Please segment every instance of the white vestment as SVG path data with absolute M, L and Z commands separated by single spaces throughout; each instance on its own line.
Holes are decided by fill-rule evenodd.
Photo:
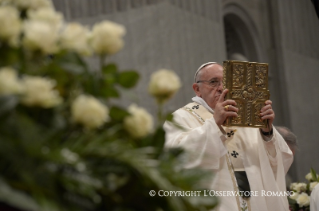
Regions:
M 218 191 L 238 191 L 236 180 L 233 172 L 232 165 L 229 158 L 227 144 L 231 142 L 233 146 L 237 147 L 238 156 L 247 174 L 251 191 L 255 191 L 255 197 L 253 194 L 249 199 L 249 210 L 256 211 L 289 211 L 287 197 L 282 195 L 286 193 L 285 176 L 293 160 L 293 155 L 285 141 L 275 129 L 271 140 L 265 141 L 258 128 L 241 127 L 219 128 L 215 122 L 212 114 L 205 108 L 197 103 L 191 103 L 183 108 L 179 109 L 173 113 L 175 122 L 184 128 L 183 130 L 168 122 L 163 125 L 166 132 L 166 147 L 183 147 L 187 152 L 187 161 L 186 168 L 200 167 L 214 172 L 214 178 L 209 185 L 208 189 Z M 240 210 L 240 201 L 238 196 L 227 196 L 225 192 L 220 198 L 220 204 L 216 210 L 223 211 L 231 211 Z M 235 131 L 233 135 L 228 136 L 225 132 L 230 134 L 230 131 Z
M 319 185 L 316 185 L 312 191 L 311 193 L 310 200 L 310 210 L 313 211 L 319 211 Z

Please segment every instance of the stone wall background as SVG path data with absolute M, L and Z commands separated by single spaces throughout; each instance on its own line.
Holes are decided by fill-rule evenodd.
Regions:
M 311 166 L 319 172 L 319 141 L 317 136 L 319 113 L 319 88 L 318 84 L 319 72 L 319 22 L 311 1 L 299 0 L 270 0 L 266 1 L 260 0 L 53 0 L 57 10 L 62 12 L 68 21 L 77 21 L 90 26 L 97 22 L 107 19 L 126 26 L 125 48 L 117 54 L 109 57 L 107 61 L 113 61 L 117 63 L 120 69 L 137 69 L 142 76 L 138 86 L 132 91 L 124 91 L 120 103 L 124 106 L 129 106 L 133 101 L 148 109 L 154 115 L 156 111 L 154 100 L 147 94 L 147 86 L 151 73 L 161 68 L 174 70 L 181 78 L 183 87 L 167 105 L 165 109 L 169 111 L 173 111 L 189 102 L 194 94 L 191 85 L 193 81 L 193 75 L 200 64 L 209 61 L 215 61 L 221 63 L 225 60 L 230 59 L 230 54 L 234 52 L 240 53 L 250 61 L 265 62 L 269 63 L 269 70 L 271 98 L 276 115 L 275 125 L 283 125 L 292 129 L 298 137 L 299 145 L 295 160 L 290 172 L 294 180 L 304 180 L 304 175 L 309 172 Z M 95 61 L 90 61 L 92 66 L 96 65 Z

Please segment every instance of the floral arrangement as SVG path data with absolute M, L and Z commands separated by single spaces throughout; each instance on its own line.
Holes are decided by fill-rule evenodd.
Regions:
M 158 104 L 158 117 L 155 125 L 152 115 L 140 106 L 133 104 L 124 109 L 111 100 L 120 97 L 122 89 L 131 89 L 138 83 L 139 73 L 133 70 L 119 70 L 116 64 L 107 62 L 107 57 L 120 51 L 124 45 L 123 38 L 126 32 L 124 26 L 108 21 L 97 23 L 91 28 L 75 23 L 68 23 L 64 21 L 63 15 L 55 10 L 50 0 L 0 0 L 0 153 L 0 206 L 9 206 L 19 210 L 40 211 L 117 210 L 209 210 L 217 205 L 216 197 L 162 197 L 149 195 L 150 190 L 187 191 L 200 190 L 199 184 L 207 173 L 198 169 L 187 170 L 182 168 L 184 151 L 180 148 L 164 149 L 165 133 L 161 126 L 165 120 L 172 121 L 172 115 L 162 113 L 162 106 L 182 87 L 178 76 L 171 70 L 159 70 L 152 75 L 148 90 Z M 99 67 L 93 70 L 85 61 L 84 56 L 99 61 Z
M 319 176 L 312 168 L 310 172 L 304 177 L 307 179 L 308 183 L 291 183 L 290 188 L 290 190 L 294 192 L 294 194 L 289 196 L 288 200 L 290 206 L 290 210 L 295 211 L 309 211 L 310 209 L 310 195 L 315 186 L 319 183 Z

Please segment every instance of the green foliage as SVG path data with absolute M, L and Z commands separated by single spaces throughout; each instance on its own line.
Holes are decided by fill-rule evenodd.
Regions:
M 122 71 L 118 76 L 118 82 L 122 87 L 127 88 L 131 88 L 135 86 L 139 78 L 139 74 L 135 71 Z
M 120 73 L 116 65 L 117 64 L 112 63 L 101 67 L 104 79 L 103 83 L 105 88 L 103 91 L 103 97 L 108 98 L 116 98 L 120 97 L 120 95 L 118 90 L 115 85 L 117 84 L 118 85 L 124 88 L 133 88 L 137 83 L 139 78 L 139 74 L 135 71 L 134 70 L 128 71 L 121 71 Z
M 10 95 L 8 96 L 0 96 L 0 117 L 10 111 L 16 107 L 19 101 L 18 102 L 18 98 L 19 97 Z
M 133 115 L 127 110 L 109 100 L 121 97 L 121 88 L 130 89 L 136 85 L 139 79 L 139 74 L 133 70 L 120 70 L 116 64 L 112 63 L 105 64 L 105 56 L 101 56 L 98 70 L 91 70 L 82 57 L 78 53 L 67 50 L 62 50 L 50 55 L 46 55 L 38 51 L 33 51 L 22 46 L 16 47 L 9 46 L 6 41 L 0 39 L 0 68 L 7 67 L 15 69 L 18 75 L 17 79 L 22 85 L 22 80 L 26 75 L 54 81 L 54 90 L 63 101 L 55 106 L 42 106 L 38 104 L 26 104 L 23 100 L 25 96 L 25 87 L 22 93 L 0 94 L 0 201 L 22 210 L 39 211 L 129 210 L 148 211 L 154 210 L 177 211 L 207 210 L 216 206 L 217 198 L 200 196 L 195 197 L 179 196 L 166 197 L 150 196 L 149 191 L 192 191 L 201 190 L 201 183 L 208 173 L 198 169 L 182 169 L 185 153 L 181 148 L 164 149 L 165 133 L 162 127 L 163 120 L 172 121 L 174 117 L 170 114 L 162 114 L 162 105 L 159 105 L 159 125 L 146 136 L 141 138 L 135 138 L 126 130 L 124 125 L 125 119 Z M 89 116 L 103 107 L 101 113 L 107 117 L 99 127 L 88 128 L 80 121 L 75 118 L 73 114 L 75 98 L 82 95 L 89 95 L 96 101 L 90 102 L 86 100 L 81 106 L 92 103 L 95 107 L 90 114 L 82 112 L 79 116 Z M 47 89 L 32 90 L 36 99 L 43 95 Z M 26 11 L 22 10 L 20 17 L 26 18 Z M 88 119 L 88 122 L 96 120 Z
M 129 112 L 128 112 L 125 110 L 117 106 L 113 106 L 112 108 L 111 106 L 110 114 L 110 118 L 111 116 L 112 120 L 117 121 L 121 121 L 126 117 L 130 115 Z
M 290 192 L 293 192 L 294 194 L 293 196 L 289 196 L 288 199 L 290 210 L 295 211 L 309 211 L 310 209 L 310 204 L 311 203 L 302 204 L 300 205 L 298 201 L 303 201 L 300 203 L 305 203 L 305 200 L 306 202 L 308 197 L 310 203 L 310 201 L 310 196 L 313 189 L 318 183 L 319 182 L 317 174 L 313 168 L 310 168 L 310 173 L 305 176 L 305 178 L 309 181 L 306 183 L 292 183 L 290 186 Z M 297 199 L 301 196 L 302 196 L 302 200 Z
M 317 175 L 317 174 L 313 168 L 311 168 L 310 173 L 311 171 L 312 180 L 314 181 L 318 181 L 319 183 L 319 179 Z

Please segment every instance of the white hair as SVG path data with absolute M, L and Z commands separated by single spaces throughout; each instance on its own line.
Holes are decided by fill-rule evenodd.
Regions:
M 194 83 L 196 83 L 196 78 L 201 69 L 207 66 L 208 65 L 213 64 L 217 64 L 217 62 L 209 62 L 202 64 L 197 70 L 195 73 L 194 78 Z

